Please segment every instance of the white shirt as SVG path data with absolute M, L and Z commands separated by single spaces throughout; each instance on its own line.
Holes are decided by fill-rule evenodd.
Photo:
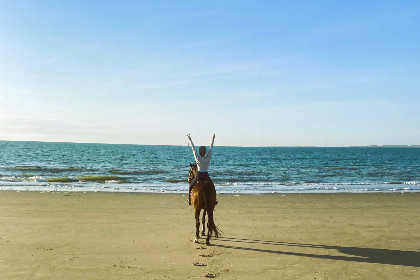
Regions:
M 198 153 L 192 141 L 193 140 L 190 140 L 195 160 L 197 164 L 198 170 L 200 172 L 207 172 L 209 169 L 210 162 L 211 158 L 211 154 L 214 141 L 214 139 L 213 139 L 210 147 L 205 156 L 203 157 Z

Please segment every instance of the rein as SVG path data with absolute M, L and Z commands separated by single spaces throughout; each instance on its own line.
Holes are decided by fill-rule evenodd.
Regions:
M 197 164 L 190 164 L 189 176 L 188 177 L 187 182 L 189 183 L 193 180 L 195 176 L 194 173 L 194 169 L 198 168 L 197 167 Z

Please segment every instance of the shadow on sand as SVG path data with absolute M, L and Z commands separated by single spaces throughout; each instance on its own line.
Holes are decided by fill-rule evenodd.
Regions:
M 213 244 L 212 246 L 216 247 L 257 252 L 268 253 L 316 258 L 349 261 L 369 263 L 385 264 L 407 266 L 420 267 L 420 252 L 384 249 L 336 246 L 307 244 L 274 241 L 256 240 L 226 237 L 219 237 L 217 241 L 236 243 L 235 245 Z M 350 255 L 348 256 L 340 256 L 316 254 L 310 253 L 276 250 L 271 250 L 259 248 L 256 245 L 256 248 L 245 247 L 244 244 L 271 245 L 289 247 L 312 248 L 331 250 L 335 250 L 343 254 Z

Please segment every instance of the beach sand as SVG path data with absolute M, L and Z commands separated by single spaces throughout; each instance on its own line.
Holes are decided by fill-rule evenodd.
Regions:
M 68 193 L 0 192 L 0 279 L 206 279 L 206 275 L 221 279 L 420 279 L 420 193 L 366 194 L 284 194 L 256 195 L 219 195 L 215 214 L 215 223 L 224 232 L 221 238 L 211 240 L 213 246 L 193 243 L 195 228 L 193 209 L 186 204 L 186 196 L 181 194 Z

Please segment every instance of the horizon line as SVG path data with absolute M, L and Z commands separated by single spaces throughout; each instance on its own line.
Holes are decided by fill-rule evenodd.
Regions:
M 396 147 L 416 148 L 420 148 L 420 144 L 409 144 L 411 145 L 403 144 L 386 144 L 382 145 L 373 144 L 369 145 L 357 145 L 335 146 L 327 146 L 305 145 L 288 145 L 278 146 L 274 145 L 258 146 L 251 146 L 229 145 L 221 145 L 217 147 L 230 147 L 251 148 L 340 148 L 363 147 L 368 147 L 372 148 L 389 147 L 389 148 Z M 189 147 L 189 145 L 173 144 L 145 144 L 123 143 L 115 143 L 93 142 L 83 142 L 61 141 L 51 141 L 29 140 L 14 140 L 0 139 L 0 142 L 22 142 L 43 143 L 47 143 L 80 144 L 90 144 L 113 145 L 125 145 L 148 146 L 182 146 Z

